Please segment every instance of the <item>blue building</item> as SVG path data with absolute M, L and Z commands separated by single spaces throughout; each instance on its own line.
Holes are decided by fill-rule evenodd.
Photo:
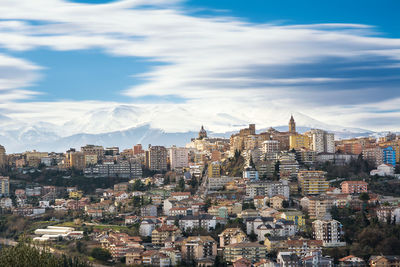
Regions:
M 259 179 L 259 175 L 258 171 L 254 168 L 249 167 L 245 169 L 243 173 L 243 178 L 246 178 L 250 180 L 251 181 L 258 181 Z
M 395 166 L 396 164 L 396 152 L 393 148 L 392 146 L 389 146 L 383 149 L 383 163 L 385 164 L 389 164 Z

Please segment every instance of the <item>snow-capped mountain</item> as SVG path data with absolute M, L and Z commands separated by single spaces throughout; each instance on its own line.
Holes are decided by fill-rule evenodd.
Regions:
M 4 145 L 9 153 L 35 149 L 45 151 L 64 151 L 71 147 L 79 148 L 86 144 L 99 144 L 105 146 L 118 146 L 122 148 L 129 148 L 135 144 L 140 143 L 145 146 L 149 144 L 170 146 L 175 145 L 182 146 L 189 142 L 191 138 L 197 136 L 197 132 L 201 125 L 205 126 L 211 136 L 228 137 L 234 132 L 244 127 L 251 123 L 255 123 L 259 132 L 271 127 L 284 131 L 287 131 L 287 122 L 292 114 L 295 118 L 298 131 L 303 132 L 313 128 L 323 129 L 335 133 L 338 139 L 343 138 L 366 136 L 378 134 L 367 130 L 356 128 L 348 128 L 324 123 L 298 112 L 292 112 L 284 110 L 274 111 L 273 116 L 266 114 L 259 116 L 252 114 L 241 114 L 217 113 L 211 118 L 204 116 L 199 112 L 183 107 L 159 106 L 150 110 L 137 105 L 117 105 L 92 110 L 83 115 L 59 124 L 41 121 L 23 121 L 5 116 L 0 116 L 0 144 Z

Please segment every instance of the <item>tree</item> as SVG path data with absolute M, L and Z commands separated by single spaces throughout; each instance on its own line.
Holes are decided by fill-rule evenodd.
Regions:
M 285 200 L 282 202 L 283 209 L 284 208 L 288 208 L 289 206 L 289 201 Z
M 278 160 L 275 164 L 274 170 L 273 177 L 275 180 L 278 180 L 280 175 L 279 176 L 280 170 L 280 161 Z
M 364 192 L 360 194 L 359 199 L 365 202 L 367 202 L 370 198 L 368 194 L 369 193 Z
M 143 183 L 140 179 L 138 179 L 134 182 L 133 189 L 135 191 L 145 191 L 146 189 L 145 185 Z
M 255 166 L 252 155 L 250 155 L 249 166 L 253 168 L 255 168 Z
M 214 264 L 213 266 L 216 267 L 226 267 L 227 265 L 226 260 L 225 262 L 223 257 L 222 256 L 218 255 L 217 255 L 215 259 Z
M 212 203 L 211 198 L 207 198 L 205 202 L 205 208 L 208 212 L 208 210 L 212 205 Z
M 32 266 L 49 267 L 84 267 L 91 266 L 89 263 L 77 257 L 70 257 L 65 255 L 57 256 L 49 252 L 48 249 L 41 247 L 40 249 L 34 246 L 34 244 L 28 243 L 22 241 L 14 247 L 5 247 L 0 250 L 0 266 L 11 266 L 28 267 Z
M 252 242 L 258 241 L 257 240 L 257 236 L 254 231 L 252 231 L 249 236 L 249 240 Z
M 82 241 L 78 240 L 76 242 L 76 248 L 79 253 L 86 253 L 86 247 Z
M 185 187 L 185 180 L 182 178 L 180 178 L 178 184 L 178 190 L 182 192 L 184 191 Z
M 108 250 L 98 247 L 96 247 L 92 249 L 91 256 L 96 259 L 102 261 L 107 261 L 112 258 L 110 252 Z

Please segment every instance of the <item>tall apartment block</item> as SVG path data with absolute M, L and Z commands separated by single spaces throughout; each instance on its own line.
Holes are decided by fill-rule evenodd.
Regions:
M 150 170 L 155 171 L 166 171 L 167 169 L 167 149 L 163 146 L 153 146 L 149 145 L 149 148 L 147 152 L 146 150 L 146 165 Z
M 0 176 L 0 196 L 8 196 L 10 191 L 9 181 L 9 177 L 4 176 Z
M 321 194 L 326 192 L 326 191 L 329 187 L 329 183 L 326 179 L 325 172 L 321 171 L 300 171 L 298 174 L 298 182 L 302 191 L 303 195 L 316 195 Z
M 335 153 L 335 149 L 334 134 L 318 129 L 313 129 L 305 133 L 305 135 L 308 135 L 311 140 L 310 143 L 311 143 L 309 147 L 317 153 Z
M 188 156 L 189 152 L 188 148 L 182 148 L 174 146 L 170 148 L 169 153 L 170 160 L 171 170 L 174 170 L 178 168 L 184 168 L 188 167 Z

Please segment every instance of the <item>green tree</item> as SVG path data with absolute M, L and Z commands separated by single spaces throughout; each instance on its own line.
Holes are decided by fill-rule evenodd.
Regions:
M 252 231 L 249 236 L 249 240 L 252 242 L 258 241 L 257 240 L 257 236 L 254 231 Z
M 0 266 L 33 267 L 82 267 L 91 266 L 89 263 L 77 257 L 70 257 L 65 255 L 57 256 L 49 252 L 48 249 L 41 247 L 40 249 L 36 247 L 32 244 L 21 241 L 14 247 L 5 247 L 0 250 Z
M 365 202 L 367 202 L 370 198 L 368 194 L 369 193 L 364 192 L 360 194 L 359 199 Z
M 184 191 L 185 187 L 185 180 L 182 178 L 180 178 L 178 184 L 178 190 L 182 192 Z
M 96 259 L 102 261 L 107 261 L 112 258 L 110 252 L 108 250 L 98 247 L 94 247 L 91 252 L 91 256 Z

